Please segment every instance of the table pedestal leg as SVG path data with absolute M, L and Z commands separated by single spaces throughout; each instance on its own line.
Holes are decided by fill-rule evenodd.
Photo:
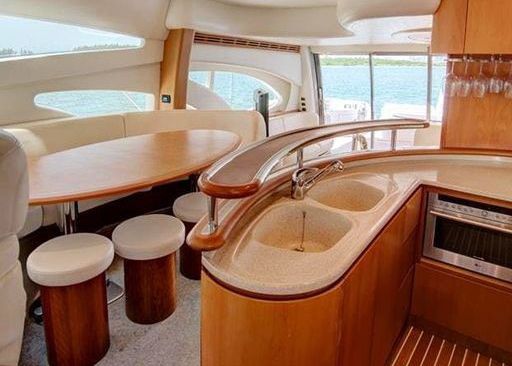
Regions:
M 61 204 L 59 208 L 60 212 L 60 223 L 59 225 L 63 235 L 67 235 L 72 234 L 78 232 L 78 204 L 75 200 L 74 202 L 66 202 Z M 119 285 L 107 277 L 107 298 L 108 304 L 112 303 L 120 298 L 124 295 L 124 289 Z
M 75 201 L 71 202 L 67 202 L 60 204 L 59 210 L 60 215 L 60 219 L 59 226 L 61 231 L 64 235 L 68 235 L 77 232 L 78 228 L 78 203 Z

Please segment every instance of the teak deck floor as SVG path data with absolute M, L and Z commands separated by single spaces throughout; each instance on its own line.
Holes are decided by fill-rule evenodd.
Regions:
M 464 346 L 450 342 L 434 334 L 428 332 L 416 327 L 410 326 L 405 332 L 395 354 L 391 359 L 390 366 L 509 366 L 504 363 L 498 362 L 486 356 L 467 348 Z

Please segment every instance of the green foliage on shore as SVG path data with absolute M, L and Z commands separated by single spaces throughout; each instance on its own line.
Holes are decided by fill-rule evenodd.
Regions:
M 325 57 L 321 59 L 321 66 L 368 66 L 368 57 Z M 394 59 L 378 58 L 374 58 L 373 61 L 374 66 L 378 67 L 379 66 L 426 66 L 426 62 L 418 60 Z M 434 66 L 441 66 L 443 65 L 434 63 Z

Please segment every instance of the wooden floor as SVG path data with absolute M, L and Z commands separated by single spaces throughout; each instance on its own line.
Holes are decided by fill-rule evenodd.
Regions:
M 397 352 L 391 360 L 390 366 L 509 366 L 499 362 L 480 354 L 460 345 L 452 343 L 440 337 L 422 330 L 411 326 L 406 331 L 400 344 L 397 349 Z

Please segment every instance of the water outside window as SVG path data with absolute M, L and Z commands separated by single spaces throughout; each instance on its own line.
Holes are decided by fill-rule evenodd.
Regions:
M 372 55 L 373 71 L 373 85 L 371 79 L 370 56 L 364 55 L 320 56 L 325 107 L 325 123 L 348 122 L 373 119 L 414 118 L 425 119 L 427 112 L 428 70 L 428 57 L 424 55 Z M 445 75 L 446 65 L 442 59 L 433 57 L 432 80 L 432 103 L 431 107 L 432 120 L 440 120 L 442 112 L 442 81 Z M 378 133 L 373 136 L 376 143 L 375 148 L 389 148 L 389 133 Z M 399 136 L 399 146 L 412 146 L 414 131 L 400 131 Z M 372 114 L 371 97 L 372 87 L 374 95 L 373 108 Z M 351 148 L 347 140 L 344 146 L 346 150 Z
M 16 57 L 25 57 L 35 55 L 48 54 L 69 53 L 89 51 L 121 49 L 142 47 L 145 41 L 140 38 L 88 28 L 45 21 L 0 15 L 0 60 Z
M 140 92 L 120 91 L 89 90 L 83 91 L 63 91 L 38 94 L 34 100 L 35 104 L 41 107 L 53 109 L 61 111 L 77 117 L 82 117 L 106 114 L 145 111 L 154 109 L 154 95 Z

